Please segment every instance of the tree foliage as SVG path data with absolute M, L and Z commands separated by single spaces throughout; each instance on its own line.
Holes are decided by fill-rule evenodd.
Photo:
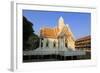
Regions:
M 34 32 L 33 27 L 32 29 L 33 24 L 29 21 L 26 19 L 27 18 L 23 16 L 23 50 L 31 50 L 35 49 L 39 47 L 39 38 Z

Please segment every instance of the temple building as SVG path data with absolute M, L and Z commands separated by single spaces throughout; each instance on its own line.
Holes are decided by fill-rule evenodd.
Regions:
M 85 55 L 85 52 L 80 50 L 75 49 L 75 40 L 73 34 L 70 29 L 69 25 L 64 23 L 64 20 L 61 16 L 58 21 L 57 27 L 56 25 L 54 28 L 46 27 L 40 29 L 40 41 L 39 48 L 36 49 L 32 51 L 24 51 L 24 55 L 30 55 L 39 56 L 54 55 L 59 56 L 57 55 L 65 57 L 69 56 L 73 56 L 71 57 L 76 56 Z
M 56 27 L 52 28 L 47 27 L 41 28 L 40 33 L 40 38 L 41 36 L 40 43 L 40 48 L 52 48 L 50 49 L 59 48 L 63 48 L 68 49 L 68 48 L 72 50 L 75 50 L 75 42 L 73 34 L 70 29 L 69 25 L 64 23 L 64 21 L 63 17 L 60 17 L 58 21 L 58 23 Z

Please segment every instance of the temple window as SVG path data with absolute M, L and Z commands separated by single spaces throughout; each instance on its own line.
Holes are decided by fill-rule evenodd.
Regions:
M 40 39 L 43 40 L 43 38 Z
M 46 46 L 47 48 L 49 45 L 49 41 L 47 39 Z
M 67 42 L 66 44 L 65 42 L 65 47 L 68 48 Z
M 56 42 L 54 40 L 53 47 L 56 48 Z

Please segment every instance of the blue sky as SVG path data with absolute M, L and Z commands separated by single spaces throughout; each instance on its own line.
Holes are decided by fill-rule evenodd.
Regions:
M 73 33 L 73 34 L 75 37 L 77 39 L 91 34 L 91 13 L 84 13 L 80 12 L 82 13 L 78 12 L 65 12 L 51 11 L 43 11 L 29 10 L 23 10 L 23 16 L 25 16 L 29 21 L 33 23 L 33 28 L 36 34 L 40 34 L 39 33 L 40 28 L 45 27 L 50 27 L 51 28 L 56 27 L 60 16 L 62 16 L 64 20 L 65 24 L 69 24 L 69 26 L 71 30 Z

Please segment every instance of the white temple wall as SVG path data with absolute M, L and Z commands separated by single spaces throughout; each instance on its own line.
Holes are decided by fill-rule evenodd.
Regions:
M 60 48 L 65 48 L 65 43 L 64 38 L 60 39 L 59 40 L 59 45 L 58 43 L 58 39 L 49 38 L 45 38 L 41 41 L 43 41 L 43 48 L 51 48 L 49 49 Z M 70 49 L 75 50 L 75 41 L 69 38 L 67 40 L 67 44 L 68 48 L 72 48 Z M 54 48 L 54 40 L 56 42 L 56 46 Z M 48 47 L 46 46 L 47 40 L 48 42 Z M 59 46 L 60 47 L 58 47 L 58 46 Z
M 46 38 L 44 38 L 43 41 L 43 48 L 46 48 L 46 44 L 48 40 L 48 48 L 54 49 L 53 48 L 55 47 L 53 45 L 55 40 L 56 44 L 57 49 L 58 47 L 58 39 Z

